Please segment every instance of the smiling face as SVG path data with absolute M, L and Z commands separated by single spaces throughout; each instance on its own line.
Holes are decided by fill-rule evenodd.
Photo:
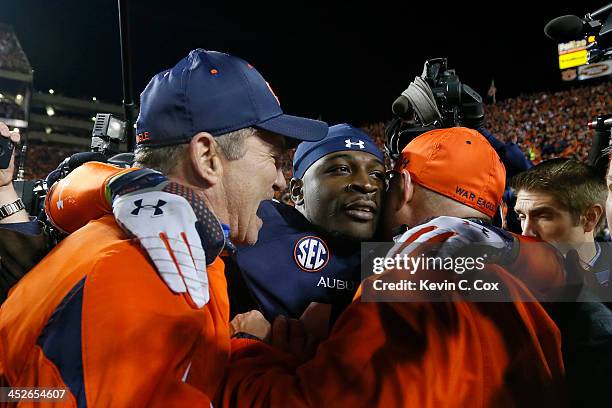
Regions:
M 374 155 L 365 152 L 345 151 L 339 151 L 323 157 L 313 164 L 306 172 L 301 180 L 292 180 L 292 197 L 297 207 L 310 222 L 332 233 L 359 240 L 372 238 L 377 227 L 385 184 L 385 168 Z
M 234 243 L 253 245 L 257 240 L 259 231 L 262 225 L 262 221 L 256 214 L 261 201 L 272 199 L 275 190 L 281 191 L 287 187 L 281 168 L 281 158 L 284 146 L 284 141 L 282 136 L 258 130 L 256 135 L 248 137 L 246 141 L 246 154 L 238 160 L 224 160 L 223 184 L 227 195 L 227 206 L 231 231 L 231 238 Z

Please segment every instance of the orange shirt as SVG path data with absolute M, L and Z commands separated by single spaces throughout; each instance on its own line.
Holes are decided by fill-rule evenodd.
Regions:
M 53 220 L 68 230 L 95 218 L 65 239 L 14 287 L 9 297 L 0 310 L 0 375 L 13 387 L 69 387 L 69 398 L 57 406 L 82 406 L 85 402 L 89 407 L 190 406 L 208 407 L 225 371 L 229 356 L 229 306 L 223 262 L 219 258 L 207 268 L 210 294 L 210 302 L 201 309 L 192 309 L 184 294 L 174 294 L 163 281 L 139 244 L 127 238 L 115 222 L 112 214 L 102 215 L 109 210 L 100 195 L 100 182 L 85 195 L 74 187 L 89 185 L 83 182 L 64 187 L 61 199 L 65 201 L 58 207 L 58 197 L 50 198 L 51 210 L 62 214 Z M 96 169 L 96 177 L 103 178 L 121 169 L 107 168 L 109 174 L 102 174 L 103 164 L 85 165 L 82 170 L 73 172 L 67 180 L 72 180 Z M 39 406 L 35 402 L 23 405 Z

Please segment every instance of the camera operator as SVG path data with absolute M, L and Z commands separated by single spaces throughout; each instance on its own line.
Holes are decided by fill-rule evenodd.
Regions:
M 12 183 L 14 172 L 15 153 L 14 148 L 8 168 L 0 170 L 0 218 L 0 305 L 4 302 L 10 289 L 48 252 L 50 243 L 48 238 L 43 232 L 39 223 L 30 219 Z M 20 141 L 20 135 L 18 130 L 10 131 L 6 124 L 0 122 L 0 136 L 8 139 L 16 146 Z
M 11 149 L 11 156 L 6 169 L 0 169 L 0 305 L 5 301 L 11 288 L 46 255 L 63 235 L 55 233 L 52 228 L 46 221 L 43 202 L 45 197 L 46 189 L 45 185 L 50 186 L 56 181 L 85 162 L 94 161 L 107 161 L 105 156 L 97 152 L 82 152 L 74 154 L 63 161 L 58 168 L 49 174 L 40 188 L 35 192 L 31 190 L 30 202 L 26 199 L 22 200 L 16 190 L 13 180 L 15 165 L 15 149 Z M 20 141 L 20 134 L 18 129 L 10 131 L 5 123 L 0 122 L 0 135 L 16 146 Z M 38 217 L 30 216 L 28 210 L 33 214 L 38 214 Z

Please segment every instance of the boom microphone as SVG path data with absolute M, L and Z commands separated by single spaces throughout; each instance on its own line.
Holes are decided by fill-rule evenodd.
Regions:
M 584 21 L 580 18 L 574 15 L 566 15 L 555 18 L 544 26 L 544 33 L 550 38 L 558 42 L 565 42 L 578 39 L 583 35 L 584 29 Z
M 590 129 L 597 129 L 600 127 L 604 129 L 612 129 L 612 117 L 609 117 L 605 118 L 599 118 L 588 123 L 589 130 Z

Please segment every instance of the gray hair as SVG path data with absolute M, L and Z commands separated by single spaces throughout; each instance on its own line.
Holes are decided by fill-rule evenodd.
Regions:
M 135 152 L 135 166 L 140 167 L 144 167 L 157 170 L 164 174 L 171 174 L 177 165 L 184 159 L 188 146 L 187 144 L 177 144 L 179 145 L 161 146 L 146 146 L 138 147 Z M 247 127 L 215 137 L 215 141 L 220 150 L 227 160 L 236 160 L 242 158 L 246 153 L 246 139 L 251 136 L 256 135 L 257 130 L 252 127 Z

